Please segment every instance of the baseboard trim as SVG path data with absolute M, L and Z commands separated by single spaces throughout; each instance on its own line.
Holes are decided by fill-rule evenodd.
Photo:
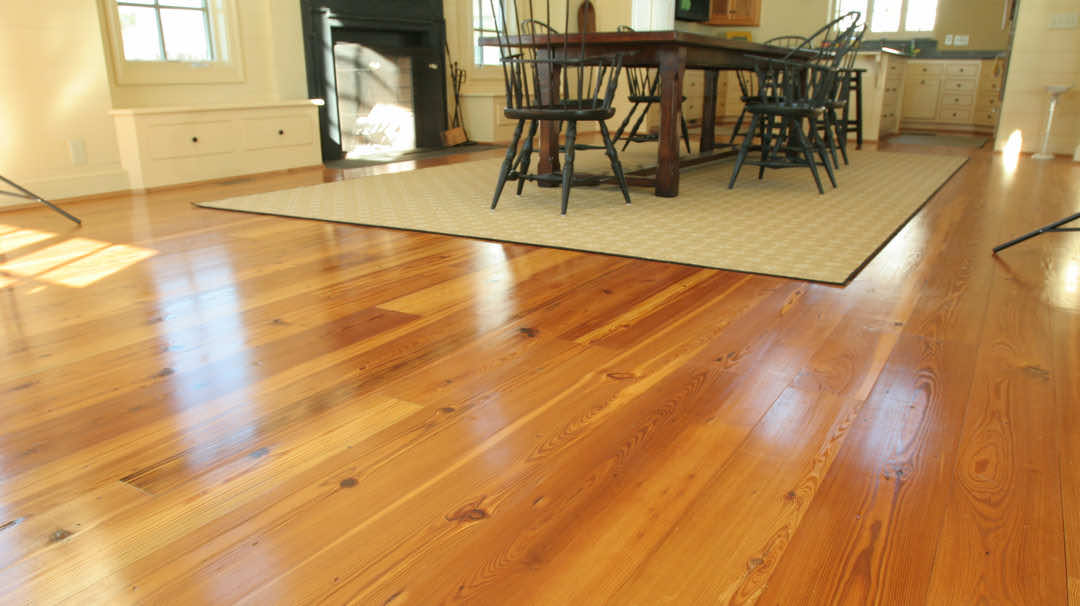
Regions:
M 321 170 L 325 168 L 322 164 L 313 165 L 255 173 L 161 186 L 145 189 L 137 189 L 126 187 L 120 189 L 98 193 L 62 198 L 51 198 L 34 189 L 28 185 L 23 186 L 53 203 L 66 205 L 131 195 L 138 195 L 147 193 L 213 184 L 226 185 L 239 180 L 245 180 L 272 176 L 279 174 L 312 170 Z M 43 207 L 41 203 L 36 201 L 22 202 L 17 201 L 11 204 L 0 205 L 0 213 L 12 212 Z
M 84 174 L 66 175 L 44 179 L 37 179 L 21 182 L 16 179 L 11 179 L 33 193 L 51 201 L 77 199 L 89 196 L 108 195 L 128 190 L 130 183 L 127 172 L 121 168 L 117 168 Z M 24 207 L 33 206 L 36 202 L 25 203 L 14 197 L 0 201 L 0 208 Z

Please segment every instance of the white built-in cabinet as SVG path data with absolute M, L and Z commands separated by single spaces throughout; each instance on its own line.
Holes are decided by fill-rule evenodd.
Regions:
M 905 74 L 903 124 L 907 128 L 951 128 L 980 131 L 991 130 L 996 124 L 1003 73 L 1002 63 L 997 60 L 927 60 L 910 60 Z
M 249 174 L 318 165 L 322 162 L 317 109 L 321 101 L 304 100 L 256 105 L 204 107 L 166 107 L 119 109 L 111 111 L 117 133 L 122 165 L 128 171 L 132 189 L 144 189 Z

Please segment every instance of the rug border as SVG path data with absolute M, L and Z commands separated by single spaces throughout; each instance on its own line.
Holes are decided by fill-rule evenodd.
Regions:
M 672 264 L 708 269 L 782 278 L 835 286 L 845 286 L 873 260 L 892 240 L 952 179 L 956 174 L 968 164 L 970 157 L 965 157 L 961 163 L 902 221 L 897 225 L 896 229 L 883 239 L 880 245 L 868 254 L 861 263 L 841 281 L 824 280 L 790 275 L 720 267 L 609 252 L 527 242 L 510 239 L 491 239 L 474 236 L 439 231 L 381 225 L 332 219 L 322 219 L 279 212 L 274 213 L 247 209 L 223 208 L 212 204 L 229 198 L 206 202 L 191 202 L 193 206 L 214 210 L 268 216 L 284 217 L 302 220 L 419 233 L 423 233 L 468 239 L 482 242 L 505 243 L 553 249 Z M 294 189 L 301 189 L 306 186 L 300 187 L 274 191 L 288 191 Z
M 908 217 L 898 224 L 897 228 L 884 239 L 881 244 L 868 255 L 859 266 L 854 269 L 841 284 L 846 285 L 872 261 L 896 236 L 952 179 L 962 169 L 967 165 L 971 158 L 969 156 L 964 158 L 963 162 L 957 166 L 925 200 L 916 208 L 912 212 Z

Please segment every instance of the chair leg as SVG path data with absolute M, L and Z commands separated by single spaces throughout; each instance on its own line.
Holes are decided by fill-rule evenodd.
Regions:
M 744 105 L 738 117 L 732 133 L 729 139 L 729 145 L 734 145 L 735 140 L 738 135 L 741 128 L 746 115 L 747 111 Z
M 772 142 L 773 116 L 762 116 L 763 127 L 760 134 L 761 142 L 761 161 L 763 164 L 759 166 L 758 175 L 759 180 L 763 179 L 766 167 L 764 165 L 770 155 Z
M 811 142 L 814 146 L 822 160 L 823 165 L 824 165 L 831 184 L 835 189 L 837 186 L 837 182 L 835 178 L 834 166 L 826 152 L 825 146 L 817 133 L 817 126 L 814 118 L 810 118 L 812 127 L 811 130 Z
M 531 120 L 529 131 L 525 140 L 518 164 L 519 166 L 519 176 L 516 193 L 520 196 L 522 194 L 525 183 L 524 177 L 528 172 L 531 160 L 531 154 L 533 150 L 533 141 L 538 129 L 539 121 Z
M 748 127 L 748 132 L 740 147 L 731 178 L 729 182 L 729 189 L 733 189 L 739 173 L 749 151 L 750 146 L 759 118 L 757 115 L 751 115 Z
M 682 137 L 686 147 L 688 154 L 692 153 L 689 139 L 689 135 L 687 123 L 684 116 L 680 113 Z
M 834 121 L 836 136 L 841 155 L 845 165 L 849 165 L 849 159 L 846 152 L 847 134 L 847 128 L 848 112 L 846 104 L 845 107 L 839 120 Z
M 518 121 L 501 167 L 496 188 L 491 206 L 492 211 L 495 209 L 500 197 L 506 181 L 512 170 L 514 160 L 517 150 L 517 146 L 520 140 L 525 120 L 523 119 Z
M 635 102 L 617 130 L 612 140 L 613 144 L 617 143 L 634 115 L 640 104 L 639 102 Z
M 633 127 L 630 133 L 626 138 L 624 145 L 621 151 L 625 151 L 636 135 L 643 121 L 647 115 L 651 103 L 646 103 L 643 109 Z
M 565 215 L 567 211 L 570 191 L 573 181 L 576 134 L 576 120 L 571 120 L 567 122 L 565 159 L 562 174 L 562 203 L 561 214 Z
M 627 184 L 621 163 L 618 158 L 613 141 L 610 136 L 606 123 L 602 119 L 599 123 L 606 150 L 617 182 L 623 195 L 626 204 L 630 204 L 630 198 Z
M 825 111 L 822 117 L 822 121 L 819 123 L 812 119 L 812 123 L 814 123 L 814 128 L 813 132 L 817 134 L 821 131 L 825 132 L 824 140 L 827 148 L 831 156 L 833 165 L 838 165 L 839 159 L 838 157 L 836 143 L 834 138 L 833 129 L 835 115 L 831 108 Z
M 813 151 L 802 128 L 801 119 L 799 119 L 800 123 L 792 125 L 795 131 L 805 158 L 814 178 L 819 194 L 824 194 L 824 190 L 817 169 L 813 154 Z M 813 121 L 811 121 L 811 128 L 814 127 Z

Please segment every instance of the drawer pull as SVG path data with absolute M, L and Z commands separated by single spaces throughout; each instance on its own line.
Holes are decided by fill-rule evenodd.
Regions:
M 198 138 L 197 136 L 193 136 L 192 138 L 192 142 L 196 143 L 198 142 Z
M 279 129 L 278 132 L 279 135 L 284 135 L 284 131 L 283 129 Z

